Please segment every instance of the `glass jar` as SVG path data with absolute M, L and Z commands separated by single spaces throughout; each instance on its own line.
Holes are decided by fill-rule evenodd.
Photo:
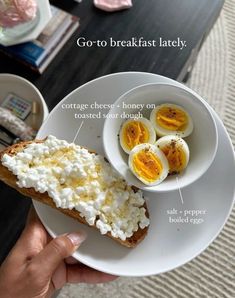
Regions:
M 12 39 L 23 36 L 27 34 L 38 24 L 39 20 L 39 11 L 37 8 L 37 4 L 36 0 L 0 0 L 0 42 L 4 39 Z

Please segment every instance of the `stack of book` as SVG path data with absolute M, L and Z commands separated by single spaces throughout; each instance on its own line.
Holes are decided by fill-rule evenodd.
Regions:
M 42 73 L 67 41 L 79 26 L 79 22 L 77 17 L 70 14 L 52 5 L 51 4 L 52 17 L 48 24 L 41 33 L 36 40 L 13 46 L 3 47 L 5 46 L 0 45 L 0 51 L 9 56 L 24 64 L 32 69 L 37 72 Z

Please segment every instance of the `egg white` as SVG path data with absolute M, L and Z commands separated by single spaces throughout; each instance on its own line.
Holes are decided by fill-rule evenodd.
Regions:
M 189 161 L 190 155 L 190 151 L 188 145 L 185 141 L 185 140 L 177 136 L 173 135 L 169 135 L 162 137 L 156 141 L 155 145 L 161 150 L 161 148 L 163 148 L 166 146 L 170 145 L 173 140 L 176 144 L 176 148 L 178 146 L 180 146 L 185 156 L 186 161 L 185 162 L 185 166 L 183 170 L 182 168 L 182 172 L 187 166 Z
M 169 168 L 168 161 L 163 152 L 154 145 L 152 144 L 142 144 L 135 146 L 131 151 L 129 156 L 129 160 L 128 161 L 129 167 L 133 174 L 142 182 L 146 185 L 152 186 L 156 185 L 160 183 L 168 176 Z M 155 181 L 150 182 L 146 180 L 137 173 L 136 173 L 134 168 L 133 161 L 135 154 L 145 149 L 146 149 L 150 151 L 156 156 L 157 156 L 160 161 L 161 161 L 162 165 L 163 168 L 159 178 Z
M 187 111 L 181 106 L 173 104 L 167 103 L 166 104 L 162 104 L 158 106 L 153 109 L 150 116 L 150 120 L 155 130 L 157 135 L 160 137 L 167 135 L 176 135 L 182 138 L 189 136 L 192 133 L 193 129 L 193 122 L 191 117 Z M 188 118 L 188 124 L 184 131 L 175 131 L 166 129 L 159 125 L 156 121 L 156 115 L 159 109 L 163 108 L 164 107 L 168 107 L 178 109 L 184 111 Z
M 148 131 L 149 135 L 149 139 L 146 143 L 154 144 L 156 140 L 156 133 L 154 129 L 154 128 L 149 120 L 145 118 L 139 118 L 137 119 L 130 119 L 124 122 L 121 127 L 119 135 L 120 139 L 120 144 L 123 150 L 128 154 L 130 153 L 131 149 L 128 148 L 125 143 L 125 137 L 124 133 L 126 125 L 131 122 L 136 121 L 140 122 L 145 126 Z

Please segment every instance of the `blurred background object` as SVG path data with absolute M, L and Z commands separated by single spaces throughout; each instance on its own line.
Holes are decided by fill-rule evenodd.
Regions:
M 37 4 L 36 0 L 0 0 L 0 25 L 4 28 L 12 28 L 24 23 L 27 23 L 34 20 L 36 18 L 37 10 Z
M 28 81 L 20 77 L 9 74 L 0 74 L 0 150 L 21 140 L 32 140 L 48 114 L 48 109 L 42 95 L 36 87 Z
M 50 5 L 48 0 L 0 0 L 0 44 L 7 46 L 13 45 L 32 40 L 36 38 L 41 32 L 49 21 L 51 17 Z

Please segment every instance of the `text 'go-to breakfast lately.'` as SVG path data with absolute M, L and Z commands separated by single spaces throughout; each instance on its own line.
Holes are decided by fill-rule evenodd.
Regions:
M 77 43 L 78 47 L 82 48 L 86 47 L 87 48 L 96 47 L 94 46 L 101 48 L 107 47 L 111 47 L 116 48 L 114 47 L 131 48 L 148 48 L 152 47 L 169 48 L 173 47 L 174 48 L 178 48 L 179 50 L 183 50 L 187 45 L 187 44 L 186 40 L 183 40 L 179 37 L 173 40 L 169 39 L 164 39 L 162 36 L 157 39 L 145 40 L 144 37 L 136 38 L 138 37 L 133 37 L 127 40 L 117 40 L 112 37 L 106 40 L 89 40 L 84 37 L 80 37 L 77 39 Z

